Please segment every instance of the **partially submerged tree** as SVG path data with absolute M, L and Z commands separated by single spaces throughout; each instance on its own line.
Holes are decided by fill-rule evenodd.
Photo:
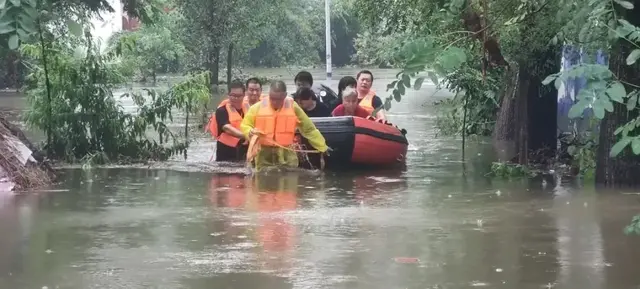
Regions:
M 405 41 L 399 43 L 399 51 L 392 61 L 404 69 L 389 87 L 393 92 L 386 102 L 387 107 L 391 106 L 392 97 L 398 101 L 409 87 L 419 88 L 424 78 L 418 77 L 412 86 L 409 80 L 424 72 L 434 83 L 440 84 L 457 94 L 453 101 L 456 114 L 461 114 L 458 132 L 465 134 L 489 134 L 494 128 L 485 124 L 496 122 L 494 137 L 500 151 L 504 151 L 503 160 L 527 164 L 533 153 L 543 149 L 549 150 L 544 156 L 552 155 L 555 148 L 555 124 L 550 115 L 555 115 L 555 103 L 554 90 L 541 90 L 541 81 L 547 74 L 557 70 L 557 55 L 552 48 L 547 47 L 548 40 L 555 32 L 554 27 L 560 27 L 552 14 L 556 8 L 553 2 L 517 2 L 502 0 L 484 0 L 420 1 L 403 0 L 378 2 L 358 1 L 363 21 L 378 28 L 382 35 L 405 35 Z M 425 42 L 426 38 L 428 45 L 414 43 Z M 502 105 L 498 111 L 498 104 Z

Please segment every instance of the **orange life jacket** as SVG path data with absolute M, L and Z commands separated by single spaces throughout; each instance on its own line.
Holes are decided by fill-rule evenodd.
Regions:
M 244 112 L 248 111 L 248 110 L 251 105 L 249 102 L 249 100 L 248 96 L 245 95 L 243 99 L 243 109 L 246 111 Z M 219 103 L 218 108 L 223 106 L 229 103 L 229 99 L 227 98 L 223 100 L 222 100 L 220 104 Z M 261 94 L 259 98 L 259 100 L 263 100 L 265 98 L 269 96 L 265 94 Z
M 221 132 L 218 132 L 218 125 L 216 119 L 215 113 L 210 117 L 208 128 L 213 138 L 222 143 L 226 145 L 231 147 L 235 147 L 238 145 L 239 139 L 223 131 Z M 228 102 L 226 105 L 226 109 L 229 116 L 229 122 L 234 128 L 239 129 L 243 118 L 238 111 L 231 106 Z M 243 106 L 243 112 L 246 113 L 246 111 Z
M 367 95 L 360 100 L 359 105 L 359 106 L 363 108 L 370 114 L 376 109 L 373 106 L 373 99 L 375 95 L 375 92 L 371 90 L 370 90 Z
M 294 143 L 296 129 L 299 122 L 294 109 L 294 102 L 293 98 L 286 97 L 282 108 L 277 111 L 273 109 L 268 98 L 261 100 L 260 108 L 255 119 L 255 128 L 265 134 L 267 138 L 273 140 L 280 145 L 284 146 L 288 146 Z M 268 146 L 272 146 L 274 145 L 270 142 L 261 139 L 261 145 Z

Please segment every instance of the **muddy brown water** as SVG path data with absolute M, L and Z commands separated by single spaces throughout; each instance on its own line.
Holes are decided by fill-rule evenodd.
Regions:
M 410 145 L 406 170 L 338 173 L 310 171 L 276 172 L 250 177 L 241 165 L 208 163 L 214 145 L 204 136 L 191 148 L 187 161 L 178 158 L 152 167 L 114 168 L 89 170 L 61 169 L 63 183 L 49 190 L 14 196 L 0 196 L 0 288 L 239 288 L 582 288 L 636 288 L 640 281 L 636 263 L 640 256 L 639 237 L 624 236 L 622 229 L 640 209 L 637 195 L 630 193 L 597 194 L 591 189 L 577 187 L 562 181 L 499 181 L 485 177 L 491 158 L 491 147 L 482 141 L 469 144 L 464 175 L 458 139 L 437 138 L 435 134 L 433 100 L 447 96 L 446 92 L 436 92 L 432 84 L 410 94 L 389 113 L 391 121 L 408 130 Z M 382 91 L 396 72 L 392 70 L 375 70 L 375 90 Z M 4 109 L 19 112 L 24 105 L 19 96 L 6 96 L 2 101 Z M 355 74 L 356 70 L 337 70 L 337 75 Z M 319 69 L 314 75 L 324 75 Z

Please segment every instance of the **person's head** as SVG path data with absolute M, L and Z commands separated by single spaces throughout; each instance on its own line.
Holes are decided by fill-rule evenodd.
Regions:
M 235 80 L 235 81 L 230 82 L 228 95 L 229 101 L 233 107 L 237 109 L 241 109 L 242 108 L 242 104 L 245 93 L 245 87 L 243 83 L 241 81 Z
M 313 79 L 311 74 L 307 71 L 301 71 L 295 76 L 294 81 L 295 84 L 298 89 L 304 87 L 310 88 L 313 84 Z
M 365 70 L 363 70 L 358 73 L 356 78 L 357 80 L 357 89 L 361 91 L 368 91 L 371 87 L 373 80 L 373 75 L 371 71 Z
M 275 81 L 270 84 L 269 98 L 272 108 L 276 110 L 282 108 L 284 101 L 287 96 L 286 85 L 283 81 Z
M 351 86 L 347 86 L 344 90 L 342 94 L 342 104 L 344 108 L 345 115 L 354 115 L 355 112 L 358 105 L 359 105 L 358 96 L 357 92 L 355 88 Z
M 250 103 L 255 103 L 259 100 L 262 93 L 262 84 L 261 84 L 259 79 L 254 77 L 255 78 L 249 78 L 246 82 L 246 87 L 247 91 L 246 94 Z
M 357 82 L 358 81 L 354 78 L 350 76 L 345 76 L 339 80 L 338 87 L 338 96 L 341 97 L 345 88 L 349 87 L 356 88 Z
M 316 95 L 312 89 L 305 87 L 301 87 L 303 88 L 298 89 L 296 93 L 296 100 L 299 104 L 304 110 L 311 110 L 315 107 L 317 99 Z

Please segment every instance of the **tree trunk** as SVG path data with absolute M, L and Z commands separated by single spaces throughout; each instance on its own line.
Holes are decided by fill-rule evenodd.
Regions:
M 534 75 L 529 72 L 531 68 L 526 65 L 520 65 L 516 68 L 512 68 L 507 77 L 509 78 L 498 114 L 493 136 L 494 146 L 500 161 L 514 162 L 520 164 L 527 165 L 531 162 L 538 163 L 543 163 L 554 157 L 557 145 L 556 111 L 557 107 L 557 90 L 542 85 L 540 77 L 544 72 Z M 555 60 L 555 53 L 548 52 L 539 56 L 541 63 L 551 60 Z M 555 67 L 550 67 L 549 71 L 554 71 Z
M 610 157 L 610 150 L 619 138 L 614 135 L 614 131 L 619 127 L 638 116 L 637 109 L 633 111 L 628 111 L 625 105 L 614 103 L 614 111 L 606 114 L 600 125 L 599 138 L 599 144 L 596 159 L 596 184 L 600 186 L 609 187 L 637 187 L 640 183 L 640 156 L 634 155 L 629 146 L 616 157 Z M 633 66 L 626 65 L 626 57 L 635 47 L 630 43 L 623 39 L 619 39 L 612 47 L 609 65 L 610 70 L 624 83 L 628 83 L 632 85 L 625 84 L 625 87 L 628 92 L 633 90 L 640 85 L 640 65 L 637 61 Z M 634 10 L 618 11 L 623 18 L 627 20 L 632 24 L 638 26 L 640 23 L 640 1 L 634 1 Z
M 529 136 L 528 144 L 529 160 L 539 164 L 545 163 L 550 164 L 555 161 L 554 158 L 556 154 L 558 144 L 557 115 L 557 100 L 558 90 L 552 85 L 542 85 L 542 80 L 548 75 L 556 72 L 560 70 L 560 56 L 557 49 L 553 48 L 538 56 L 542 65 L 534 70 L 541 71 L 533 77 L 530 82 L 527 107 L 528 109 L 528 120 L 529 126 L 527 132 Z
M 218 86 L 219 82 L 219 71 L 220 51 L 220 47 L 216 46 L 209 53 L 209 68 L 211 75 L 210 83 L 212 87 L 217 86 Z
M 233 45 L 232 43 L 228 46 L 227 65 L 227 85 L 228 91 L 230 90 L 231 80 L 232 82 L 232 77 L 233 51 Z
M 9 50 L 5 58 L 5 63 L 6 71 L 5 84 L 6 88 L 18 88 L 18 58 L 19 56 L 17 51 Z
M 511 69 L 507 76 L 508 80 L 502 100 L 500 110 L 499 109 L 493 136 L 494 146 L 497 151 L 499 161 L 511 162 L 526 163 L 526 157 L 521 155 L 522 151 L 526 152 L 526 148 L 520 146 L 527 142 L 519 138 L 526 137 L 522 132 L 525 128 L 526 110 L 522 108 L 527 104 L 526 97 L 526 93 L 528 85 L 528 73 L 523 69 L 519 67 Z

